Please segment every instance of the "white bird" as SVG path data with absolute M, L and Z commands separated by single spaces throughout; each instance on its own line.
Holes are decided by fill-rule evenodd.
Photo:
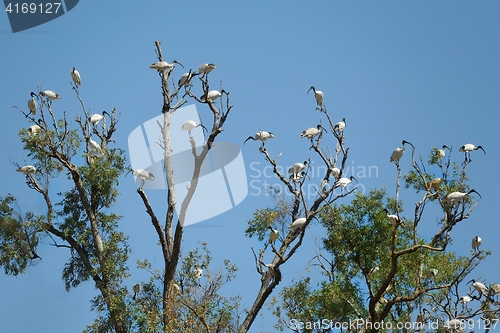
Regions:
M 417 316 L 416 321 L 419 326 L 417 326 L 417 329 L 422 329 L 423 327 L 423 326 L 428 319 L 430 314 L 429 313 L 427 309 L 423 308 L 419 314 Z
M 201 127 L 207 131 L 208 133 L 208 131 L 204 125 L 201 124 L 203 123 L 195 124 L 197 123 L 193 120 L 192 120 L 185 121 L 187 122 L 183 124 L 182 129 L 182 130 L 187 131 L 189 132 L 187 133 L 191 133 L 191 132 L 194 128 Z
M 352 180 L 356 180 L 356 182 L 357 182 L 356 178 L 352 175 L 348 178 L 347 177 L 343 177 L 339 179 L 334 183 L 334 187 L 339 187 L 344 188 L 348 186 L 352 181 Z
M 450 148 L 445 145 L 443 145 L 442 148 L 437 151 L 437 155 L 439 159 L 443 159 L 445 156 L 445 149 L 447 149 L 451 151 Z
M 481 145 L 477 146 L 477 147 L 473 144 L 468 143 L 468 144 L 463 145 L 459 150 L 460 152 L 464 152 L 465 156 L 465 160 L 467 161 L 467 158 L 470 162 L 471 160 L 470 153 L 472 151 L 480 149 L 486 154 L 485 151 Z
M 73 69 L 71 73 L 71 77 L 75 84 L 80 85 L 81 85 L 81 77 L 79 72 L 73 66 Z
M 201 65 L 198 70 L 198 74 L 207 74 L 216 68 L 215 64 L 211 63 L 205 63 Z
M 314 86 L 311 86 L 307 92 L 307 95 L 311 89 L 312 90 L 313 90 L 315 96 L 316 102 L 317 100 L 317 105 L 321 107 L 323 105 L 324 97 L 323 92 L 318 90 L 316 90 Z
M 336 167 L 332 167 L 334 168 L 330 168 L 331 174 L 335 179 L 338 179 L 340 176 L 340 169 Z
M 140 289 L 140 284 L 134 284 L 133 287 L 134 294 L 132 298 L 134 301 L 138 292 L 139 294 L 141 287 Z
M 461 200 L 462 199 L 466 196 L 473 192 L 478 194 L 481 199 L 481 196 L 476 190 L 472 189 L 466 193 L 462 192 L 453 192 L 445 196 L 442 200 L 446 202 L 455 203 Z
M 15 171 L 20 172 L 26 175 L 30 175 L 36 173 L 37 171 L 37 170 L 34 166 L 30 165 L 25 165 L 27 166 L 20 167 Z
M 427 272 L 426 276 L 428 279 L 435 278 L 437 276 L 438 272 L 438 270 L 436 269 L 431 269 Z
M 472 240 L 472 249 L 475 251 L 479 251 L 479 248 L 482 242 L 482 241 L 481 237 L 477 236 L 474 236 Z
M 89 146 L 93 149 L 99 151 L 101 150 L 101 145 L 95 141 L 91 139 L 89 139 Z
M 462 296 L 461 298 L 460 296 L 459 302 L 462 304 L 466 304 L 470 302 L 471 302 L 472 298 L 469 296 Z
M 308 138 L 312 140 L 312 139 L 318 135 L 324 130 L 327 131 L 321 126 L 323 125 L 318 124 L 317 127 L 312 127 L 305 130 L 301 132 L 301 137 L 304 138 Z
M 391 214 L 388 213 L 390 212 L 386 209 L 382 210 L 385 212 L 387 217 L 391 223 L 394 227 L 398 227 L 401 226 L 402 228 L 406 228 L 406 226 L 397 215 Z
M 194 270 L 194 274 L 196 279 L 200 279 L 202 276 L 203 272 L 202 268 L 197 268 Z
M 105 114 L 109 114 L 105 111 L 104 110 L 102 114 L 95 114 L 91 115 L 88 119 L 94 126 L 98 124 L 104 117 Z
M 173 286 L 173 287 L 177 294 L 181 295 L 182 293 L 180 288 L 178 284 L 174 283 Z
M 260 130 L 262 131 L 257 132 L 254 137 L 250 136 L 244 141 L 244 144 L 249 140 L 251 139 L 255 141 L 262 141 L 262 146 L 264 146 L 264 142 L 269 139 L 275 137 L 273 133 Z
M 268 226 L 268 227 L 271 231 L 270 235 L 269 236 L 269 244 L 274 244 L 278 237 L 279 233 L 280 232 L 276 229 L 271 228 L 273 227 Z
M 46 90 L 42 92 L 41 91 L 41 95 L 45 97 L 50 100 L 59 100 L 61 99 L 60 95 L 51 90 Z
M 189 86 L 193 77 L 199 74 L 195 73 L 192 73 L 191 70 L 188 72 L 183 74 L 179 80 L 178 82 L 178 86 L 179 90 L 182 86 Z
M 175 64 L 179 64 L 182 68 L 183 66 L 183 65 L 175 60 L 173 60 L 172 63 L 169 63 L 165 61 L 159 61 L 150 65 L 150 68 L 155 69 L 158 71 L 162 71 L 168 69 L 174 69 L 175 65 Z
M 479 292 L 480 296 L 478 297 L 481 297 L 481 295 L 488 296 L 489 294 L 489 289 L 481 282 L 480 282 L 473 279 L 466 284 L 468 284 L 472 282 L 472 286 L 475 290 Z
M 447 330 L 448 331 L 452 333 L 456 333 L 463 332 L 465 327 L 465 323 L 458 319 L 451 319 L 453 320 L 449 320 L 444 323 L 444 326 Z
M 33 92 L 31 92 L 30 95 L 31 95 L 31 99 L 28 102 L 28 107 L 32 114 L 35 115 L 36 115 L 37 109 L 37 103 L 34 98 L 37 95 Z
M 141 184 L 140 188 L 142 188 L 145 183 L 146 180 L 151 180 L 152 182 L 155 178 L 155 176 L 151 173 L 145 170 L 141 169 L 134 170 L 132 170 L 133 175 L 141 179 Z
M 303 217 L 304 218 L 299 218 L 294 221 L 289 227 L 290 228 L 298 228 L 304 226 L 304 223 L 305 225 L 307 219 Z
M 338 135 L 339 134 L 344 131 L 346 125 L 345 118 L 343 118 L 342 121 L 339 122 L 335 124 L 334 129 L 334 133 L 335 131 Z
M 409 144 L 413 147 L 414 147 L 411 143 L 405 140 L 403 140 L 402 143 L 402 147 L 399 147 L 395 149 L 392 153 L 390 158 L 390 162 L 400 163 L 399 162 L 399 160 L 402 156 L 404 152 L 405 146 L 405 144 Z
M 38 133 L 41 128 L 39 125 L 35 124 L 31 126 L 30 126 L 27 131 L 28 131 L 28 135 L 30 135 L 30 136 L 35 134 Z
M 220 97 L 222 96 L 221 92 L 220 92 L 216 90 L 212 90 L 207 92 L 207 98 L 213 102 L 214 101 Z M 205 95 L 203 95 L 199 98 L 202 102 L 206 102 Z M 223 89 L 222 92 L 225 92 Z
M 296 180 L 301 178 L 300 176 L 301 172 L 305 169 L 308 163 L 307 161 L 304 161 L 304 163 L 297 162 L 289 168 L 288 173 L 291 174 L 291 178 L 295 179 Z

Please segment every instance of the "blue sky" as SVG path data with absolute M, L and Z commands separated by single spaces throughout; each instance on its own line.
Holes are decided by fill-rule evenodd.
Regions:
M 158 76 L 148 65 L 156 61 L 154 41 L 160 39 L 166 60 L 178 60 L 187 68 L 197 68 L 201 63 L 214 62 L 218 68 L 211 74 L 210 83 L 217 88 L 221 79 L 225 89 L 231 92 L 232 113 L 219 140 L 241 145 L 249 182 L 257 172 L 249 166 L 263 168 L 266 164 L 255 143 L 243 141 L 258 130 L 257 124 L 277 136 L 265 144 L 273 157 L 283 151 L 280 162 L 284 167 L 313 156 L 307 141 L 299 136 L 301 131 L 318 123 L 320 113 L 314 109 L 314 98 L 305 92 L 312 84 L 324 92 L 326 104 L 334 120 L 346 119 L 346 141 L 350 149 L 348 165 L 360 168 L 374 166 L 378 172 L 358 180 L 366 189 L 385 186 L 394 195 L 395 167 L 389 161 L 390 153 L 405 139 L 412 142 L 425 159 L 431 147 L 454 146 L 454 160 L 463 161 L 457 149 L 468 142 L 482 145 L 488 154 L 473 152 L 473 161 L 468 167 L 471 186 L 483 195 L 471 218 L 455 228 L 453 249 L 464 255 L 469 253 L 471 238 L 478 233 L 483 239 L 482 248 L 492 250 L 494 254 L 479 267 L 473 278 L 498 282 L 500 245 L 496 240 L 497 213 L 495 203 L 499 157 L 500 57 L 500 3 L 495 1 L 316 1 L 312 2 L 226 1 L 80 2 L 72 11 L 44 25 L 16 34 L 11 32 L 6 14 L 0 14 L 0 37 L 2 57 L 0 64 L 0 109 L 5 118 L 0 124 L 3 146 L 0 161 L 2 196 L 11 193 L 19 198 L 23 211 L 44 209 L 42 199 L 25 186 L 23 176 L 15 172 L 11 160 L 24 165 L 22 146 L 17 136 L 19 129 L 28 126 L 23 116 L 11 107 L 15 104 L 25 109 L 30 91 L 36 91 L 37 85 L 58 92 L 63 98 L 53 106 L 74 116 L 80 109 L 69 83 L 71 70 L 74 65 L 82 75 L 81 95 L 92 113 L 115 108 L 121 113 L 115 145 L 127 149 L 128 136 L 133 129 L 160 113 L 162 99 Z M 60 276 L 68 252 L 49 246 L 46 239 L 38 253 L 43 259 L 37 266 L 29 267 L 25 275 L 16 277 L 0 275 L 0 284 L 3 288 L 0 321 L 5 332 L 80 332 L 94 317 L 88 300 L 96 291 L 90 281 L 67 293 Z M 250 194 L 239 206 L 210 220 L 185 228 L 183 252 L 190 250 L 200 241 L 208 242 L 216 266 L 226 257 L 239 266 L 238 277 L 224 292 L 244 295 L 244 305 L 250 306 L 260 282 L 250 248 L 259 246 L 258 241 L 245 238 L 243 231 L 255 208 L 273 205 L 271 200 L 249 188 Z M 125 217 L 120 224 L 129 235 L 132 249 L 129 287 L 148 278 L 147 272 L 135 270 L 135 260 L 146 257 L 159 264 L 162 256 L 131 176 L 120 181 L 120 197 L 115 210 Z M 314 253 L 314 240 L 322 234 L 317 225 L 309 230 L 300 254 L 283 269 L 285 283 L 304 274 L 301 269 Z M 164 210 L 165 196 L 164 192 L 151 190 L 148 194 L 159 213 Z M 253 325 L 253 333 L 270 329 L 275 319 L 267 314 Z M 415 198 L 411 191 L 401 195 L 409 212 Z M 422 224 L 435 225 L 436 216 L 429 214 Z M 403 172 L 410 169 L 408 153 L 402 160 Z M 179 78 L 183 71 L 178 66 L 173 75 Z M 202 118 L 209 111 L 197 106 Z M 279 183 L 271 178 L 268 183 Z

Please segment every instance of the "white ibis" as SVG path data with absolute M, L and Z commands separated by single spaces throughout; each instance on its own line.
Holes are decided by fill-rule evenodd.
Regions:
M 334 168 L 330 168 L 331 174 L 335 179 L 338 179 L 340 176 L 340 169 L 336 167 L 332 167 Z
M 212 63 L 205 63 L 201 65 L 200 66 L 198 70 L 198 74 L 207 74 L 213 70 L 216 69 L 216 65 Z
M 222 96 L 221 92 L 220 92 L 216 90 L 210 90 L 212 91 L 208 91 L 207 96 L 208 100 L 212 101 L 212 102 L 221 97 Z M 206 102 L 205 95 L 203 95 L 199 98 L 202 102 Z M 224 90 L 223 91 L 224 93 Z
M 195 124 L 197 123 L 193 120 L 189 120 L 184 123 L 181 129 L 188 132 L 190 134 L 192 130 L 198 127 L 202 127 L 204 130 L 208 132 L 208 131 L 204 125 L 201 124 L 203 123 Z
M 294 179 L 300 179 L 300 175 L 303 170 L 305 169 L 308 164 L 307 160 L 306 162 L 305 160 L 304 163 L 297 162 L 289 168 L 288 173 L 292 175 L 290 176 Z
M 304 218 L 299 218 L 294 221 L 293 222 L 289 227 L 290 228 L 299 228 L 305 225 L 307 219 L 303 217 Z
M 133 175 L 141 179 L 141 184 L 140 188 L 142 188 L 145 183 L 146 179 L 147 180 L 153 181 L 155 178 L 155 176 L 151 173 L 145 170 L 141 169 L 134 170 L 132 170 Z
M 428 320 L 430 315 L 427 309 L 423 308 L 419 314 L 417 315 L 416 319 L 417 325 L 418 323 L 417 329 L 422 329 L 424 324 Z
M 280 232 L 276 229 L 271 228 L 273 227 L 268 226 L 268 227 L 271 231 L 270 235 L 269 236 L 269 244 L 274 244 L 278 237 L 279 233 Z
M 463 192 L 453 192 L 447 195 L 443 198 L 443 201 L 453 203 L 455 203 L 459 201 L 471 193 L 477 193 L 481 199 L 481 196 L 476 190 L 472 189 L 471 190 L 465 193 Z
M 447 149 L 451 151 L 451 149 L 445 145 L 443 145 L 442 148 L 437 151 L 437 155 L 439 159 L 443 159 L 445 156 L 445 149 Z
M 405 140 L 403 140 L 402 143 L 402 147 L 399 147 L 395 149 L 392 153 L 390 158 L 390 162 L 394 162 L 398 164 L 399 163 L 399 159 L 401 158 L 404 152 L 405 146 L 405 144 L 408 144 L 414 147 L 411 143 Z
M 482 242 L 482 241 L 481 237 L 477 236 L 474 236 L 472 240 L 472 249 L 475 251 L 479 251 L 479 248 Z
M 89 145 L 93 150 L 100 151 L 101 149 L 101 145 L 95 141 L 91 139 L 89 139 Z
M 307 95 L 311 89 L 312 90 L 313 90 L 317 104 L 317 105 L 321 107 L 323 105 L 324 97 L 323 92 L 318 90 L 316 90 L 314 86 L 311 86 L 307 92 Z
M 346 124 L 345 118 L 343 118 L 342 121 L 339 122 L 334 125 L 334 132 L 338 134 L 338 135 L 342 132 L 344 131 Z
M 402 228 L 406 228 L 405 224 L 401 220 L 398 216 L 393 214 L 389 214 L 389 211 L 386 209 L 382 210 L 385 212 L 387 217 L 393 226 L 397 228 L 397 227 L 401 226 Z
M 472 286 L 475 290 L 479 292 L 480 296 L 478 297 L 481 297 L 481 295 L 488 296 L 489 294 L 489 289 L 481 282 L 480 282 L 473 279 L 466 284 L 468 284 L 472 282 Z
M 356 182 L 357 182 L 356 178 L 352 175 L 348 178 L 347 177 L 343 177 L 339 179 L 334 183 L 334 187 L 339 187 L 344 188 L 348 186 L 352 181 L 352 180 L 356 180 Z
M 463 332 L 465 329 L 465 324 L 462 320 L 458 319 L 453 319 L 446 321 L 444 324 L 444 326 L 447 330 L 448 331 L 452 333 L 456 333 Z
M 301 137 L 304 138 L 312 139 L 318 135 L 324 130 L 327 131 L 321 126 L 323 125 L 318 124 L 317 127 L 312 127 L 305 130 L 301 132 Z
M 470 302 L 471 302 L 472 298 L 469 296 L 463 296 L 459 298 L 459 302 L 462 304 L 466 304 Z
M 61 99 L 60 95 L 51 90 L 46 90 L 42 92 L 41 91 L 41 95 L 45 97 L 50 100 L 59 100 Z
M 174 69 L 175 65 L 175 64 L 179 64 L 182 68 L 184 66 L 176 60 L 173 60 L 172 63 L 169 63 L 165 61 L 159 61 L 150 65 L 150 68 L 155 69 L 158 71 L 162 71 L 168 69 Z
M 194 275 L 196 279 L 200 279 L 202 276 L 203 272 L 202 268 L 196 268 L 194 271 Z
M 132 298 L 134 301 L 136 297 L 136 296 L 140 291 L 141 287 L 140 289 L 140 284 L 134 284 L 133 287 L 134 294 Z
M 264 146 L 264 142 L 269 139 L 275 137 L 273 133 L 261 130 L 254 135 L 256 136 L 249 136 L 244 142 L 244 144 L 249 140 L 251 139 L 255 141 L 260 141 L 262 142 L 262 146 Z
M 30 165 L 27 165 L 20 167 L 15 171 L 20 172 L 26 175 L 31 175 L 36 173 L 37 171 L 37 170 L 34 166 Z
M 37 109 L 37 103 L 34 98 L 37 95 L 33 92 L 30 93 L 32 99 L 28 100 L 28 107 L 30 111 L 33 115 L 36 115 Z
M 480 149 L 486 154 L 485 151 L 481 145 L 477 146 L 477 147 L 473 144 L 468 143 L 468 144 L 463 145 L 459 150 L 460 152 L 464 152 L 465 156 L 465 160 L 467 161 L 467 157 L 470 162 L 471 160 L 470 153 L 472 151 Z
M 76 85 L 81 85 L 81 77 L 79 72 L 73 66 L 73 69 L 71 73 L 71 77 L 72 79 Z
M 426 277 L 429 279 L 432 279 L 436 277 L 438 273 L 438 270 L 436 269 L 429 269 L 431 270 L 427 271 Z
M 180 288 L 178 284 L 174 283 L 173 286 L 174 289 L 178 295 L 181 295 L 182 293 Z
M 102 114 L 95 114 L 91 115 L 88 119 L 91 124 L 95 126 L 96 125 L 103 119 L 105 114 L 109 114 L 105 111 L 104 110 Z
M 428 187 L 430 190 L 434 190 L 437 191 L 441 185 L 442 183 L 442 179 L 440 178 L 435 178 L 428 183 Z
M 35 124 L 31 126 L 26 130 L 28 131 L 28 135 L 30 135 L 30 136 L 35 134 L 39 132 L 41 128 L 39 125 Z
M 191 69 L 189 72 L 183 74 L 179 80 L 178 82 L 178 86 L 179 90 L 182 86 L 189 86 L 193 77 L 199 74 L 195 73 L 192 73 Z

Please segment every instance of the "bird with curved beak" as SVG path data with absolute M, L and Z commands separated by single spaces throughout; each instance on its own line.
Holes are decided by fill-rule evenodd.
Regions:
M 439 159 L 443 159 L 445 156 L 445 149 L 448 149 L 451 153 L 451 149 L 445 145 L 444 146 L 443 144 L 442 149 L 438 149 L 437 154 L 437 155 Z
M 410 145 L 414 148 L 414 146 L 409 142 L 405 140 L 403 140 L 402 143 L 402 147 L 399 147 L 395 149 L 392 153 L 390 158 L 390 162 L 394 162 L 398 165 L 399 165 L 399 161 L 400 159 L 403 155 L 405 148 L 405 144 L 409 144 Z
M 488 297 L 489 295 L 489 289 L 481 282 L 480 282 L 473 279 L 466 283 L 468 284 L 472 283 L 472 286 L 475 290 L 479 292 L 479 298 L 480 300 L 481 296 L 485 296 Z
M 352 175 L 349 178 L 345 177 L 343 177 L 339 179 L 334 183 L 334 187 L 341 187 L 341 189 L 343 189 L 347 187 L 352 181 L 352 180 L 356 180 L 354 181 L 358 182 L 356 178 Z
M 468 144 L 463 145 L 459 150 L 460 152 L 464 152 L 465 156 L 465 161 L 471 162 L 471 160 L 470 153 L 475 150 L 481 149 L 482 150 L 484 154 L 486 154 L 485 151 L 481 145 L 477 146 L 477 147 L 473 144 L 468 143 Z
M 104 115 L 110 115 L 105 111 L 103 111 L 102 114 L 94 114 L 90 116 L 89 117 L 88 119 L 91 124 L 95 126 L 96 125 L 104 118 Z
M 250 136 L 244 141 L 244 145 L 249 139 L 256 141 L 261 141 L 262 143 L 261 150 L 264 145 L 265 141 L 271 138 L 273 138 L 275 137 L 273 133 L 261 130 L 254 135 L 256 136 Z
M 396 215 L 393 214 L 389 214 L 389 212 L 386 207 L 382 212 L 384 212 L 389 220 L 393 226 L 397 228 L 397 227 L 401 226 L 402 228 L 406 228 L 406 226 L 402 220 Z
M 346 125 L 346 121 L 344 117 L 341 121 L 335 124 L 334 129 L 335 134 L 340 135 L 344 130 Z
M 318 90 L 316 90 L 314 86 L 311 86 L 307 92 L 308 95 L 309 91 L 313 90 L 317 104 L 320 108 L 321 107 L 323 106 L 324 96 L 323 92 Z
M 182 64 L 175 60 L 173 60 L 172 63 L 169 63 L 165 61 L 159 61 L 150 65 L 150 68 L 155 69 L 158 71 L 168 70 L 167 69 L 173 70 L 175 66 L 175 64 L 179 64 L 180 66 L 184 68 Z
M 311 140 L 312 143 L 313 139 L 313 138 L 320 134 L 323 130 L 324 131 L 327 133 L 326 129 L 320 124 L 318 124 L 317 127 L 312 127 L 305 130 L 301 132 L 301 138 L 307 138 Z
M 132 174 L 137 177 L 141 180 L 141 184 L 140 187 L 141 189 L 144 185 L 146 180 L 154 181 L 155 177 L 152 173 L 142 169 L 138 169 L 136 170 L 131 170 Z
M 208 132 L 208 131 L 204 125 L 200 122 L 198 125 L 194 120 L 189 120 L 184 123 L 181 129 L 181 130 L 188 131 L 188 134 L 191 135 L 191 131 L 196 128 L 198 127 L 202 127 L 204 130 Z
M 442 201 L 451 203 L 455 203 L 459 201 L 471 193 L 475 193 L 478 194 L 479 197 L 482 198 L 480 194 L 476 190 L 472 189 L 471 190 L 465 193 L 456 191 L 457 192 L 453 192 L 445 196 L 442 200 Z

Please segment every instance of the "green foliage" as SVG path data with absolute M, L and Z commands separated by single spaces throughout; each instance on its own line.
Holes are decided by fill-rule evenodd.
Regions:
M 256 236 L 259 241 L 263 241 L 268 231 L 269 226 L 279 227 L 283 228 L 288 223 L 291 210 L 291 206 L 283 198 L 275 196 L 276 206 L 256 210 L 253 215 L 253 219 L 247 221 L 248 226 L 245 232 L 246 236 L 251 238 Z
M 26 213 L 24 217 L 19 212 L 14 209 L 13 205 L 17 205 L 16 198 L 10 194 L 5 197 L 0 197 L 0 265 L 3 266 L 5 274 L 16 276 L 23 273 L 30 262 L 38 257 L 35 250 L 39 242 L 38 232 L 43 230 L 43 226 L 40 217 L 31 212 Z

